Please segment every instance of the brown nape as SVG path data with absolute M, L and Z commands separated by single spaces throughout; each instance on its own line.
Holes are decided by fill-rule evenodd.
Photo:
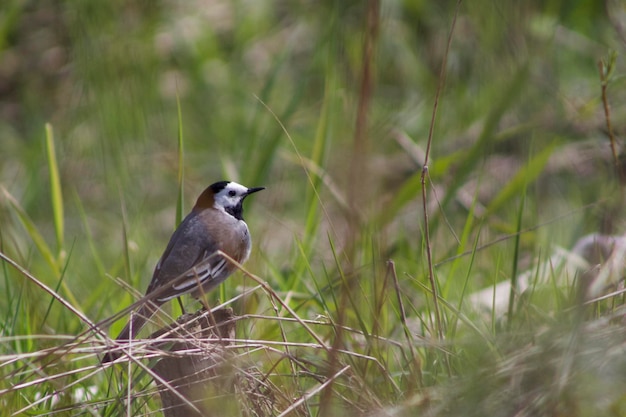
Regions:
M 195 211 L 214 207 L 214 193 L 211 187 L 207 187 L 200 195 L 197 200 L 193 209 Z

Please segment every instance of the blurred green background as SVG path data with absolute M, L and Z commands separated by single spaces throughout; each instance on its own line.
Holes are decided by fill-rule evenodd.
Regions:
M 66 243 L 73 242 L 77 256 L 85 249 L 85 224 L 78 212 L 83 209 L 106 270 L 111 268 L 120 249 L 122 206 L 126 210 L 130 236 L 140 244 L 138 258 L 159 256 L 162 244 L 146 248 L 146 243 L 164 242 L 172 229 L 178 166 L 177 141 L 178 121 L 176 98 L 180 99 L 185 147 L 185 191 L 187 207 L 205 186 L 222 178 L 268 187 L 268 192 L 251 203 L 250 218 L 258 245 L 273 262 L 290 263 L 277 257 L 303 229 L 310 188 L 293 146 L 265 104 L 281 120 L 301 155 L 317 164 L 345 197 L 349 195 L 347 168 L 353 148 L 356 108 L 359 100 L 367 1 L 30 1 L 3 1 L 0 18 L 0 182 L 48 236 L 52 236 L 44 130 L 46 121 L 53 126 L 66 211 Z M 485 204 L 530 157 L 553 145 L 551 164 L 532 191 L 536 223 L 556 216 L 567 206 L 574 208 L 599 200 L 610 169 L 609 147 L 601 103 L 597 62 L 612 50 L 623 51 L 623 4 L 614 1 L 552 1 L 498 2 L 482 1 L 462 4 L 450 52 L 434 136 L 432 177 L 443 193 L 465 187 Z M 456 1 L 382 1 L 374 71 L 375 86 L 369 113 L 365 210 L 381 210 L 419 169 L 393 138 L 401 131 L 424 150 L 443 55 Z M 34 261 L 29 243 L 4 206 L 2 214 L 3 241 L 11 241 L 27 264 Z M 615 129 L 621 134 L 624 117 L 622 80 L 609 91 Z M 448 195 L 439 195 L 451 223 L 457 215 Z M 568 227 L 598 229 L 598 219 L 587 219 L 592 223 L 569 223 Z M 320 192 L 331 209 L 335 202 L 322 185 Z M 92 276 L 71 283 L 78 290 Z M 509 222 L 506 207 L 496 213 Z M 419 216 L 409 217 L 416 233 Z M 90 262 L 88 257 L 76 256 L 75 263 Z M 475 191 L 479 182 L 484 196 Z
M 411 281 L 428 282 L 423 249 L 420 173 L 449 32 L 455 15 L 456 1 L 392 0 L 373 1 L 145 0 L 3 0 L 0 4 L 0 238 L 1 250 L 70 300 L 96 322 L 126 307 L 133 299 L 112 279 L 118 277 L 143 291 L 176 223 L 179 164 L 178 134 L 181 127 L 184 140 L 184 188 L 185 214 L 204 187 L 222 178 L 268 189 L 246 202 L 246 215 L 255 247 L 247 269 L 267 280 L 278 292 L 295 291 L 307 300 L 331 282 L 329 270 L 339 265 L 373 281 L 384 274 L 384 261 L 393 258 L 414 312 L 423 308 L 426 297 Z M 512 264 L 529 267 L 533 256 L 547 253 L 552 243 L 568 247 L 586 232 L 616 233 L 624 229 L 621 189 L 615 173 L 602 102 L 598 63 L 617 51 L 608 90 L 614 133 L 620 141 L 625 133 L 626 93 L 623 75 L 626 40 L 626 8 L 617 0 L 462 1 L 449 50 L 432 143 L 429 202 L 433 252 L 444 297 L 450 297 L 510 278 Z M 5 334 L 54 332 L 74 334 L 83 326 L 6 267 L 0 288 L 8 296 L 0 300 Z M 52 125 L 64 205 L 62 239 L 55 230 L 44 124 Z M 356 117 L 364 96 L 365 42 L 373 41 L 371 95 L 365 120 Z M 518 253 L 511 238 L 455 263 L 447 259 L 516 232 L 520 228 L 534 231 L 522 235 Z M 40 234 L 54 257 L 47 262 L 32 237 Z M 234 295 L 243 278 L 231 278 L 221 294 Z M 375 32 L 368 26 L 368 10 L 378 9 Z M 323 301 L 306 315 L 322 311 Z

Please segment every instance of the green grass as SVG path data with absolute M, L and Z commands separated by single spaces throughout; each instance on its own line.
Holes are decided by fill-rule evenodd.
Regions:
M 268 189 L 245 203 L 254 246 L 250 261 L 208 298 L 211 305 L 228 304 L 237 316 L 236 339 L 223 378 L 238 377 L 234 389 L 206 386 L 206 405 L 217 415 L 554 416 L 620 416 L 626 414 L 622 317 L 621 270 L 595 283 L 560 257 L 587 233 L 622 234 L 624 229 L 623 189 L 614 156 L 623 144 L 625 111 L 623 43 L 619 31 L 620 5 L 594 1 L 462 2 L 453 30 L 456 2 L 383 1 L 377 11 L 375 1 L 307 2 L 119 2 L 98 1 L 29 5 L 14 0 L 0 6 L 0 254 L 0 405 L 6 415 L 162 415 L 149 359 L 102 368 L 97 360 L 127 318 L 128 308 L 143 292 L 172 231 L 206 185 L 223 178 Z M 505 291 L 504 310 L 490 294 L 506 282 L 529 287 L 524 293 Z M 473 300 L 482 289 L 488 294 L 480 307 Z M 180 313 L 176 302 L 165 311 L 175 319 Z M 423 177 L 422 164 L 428 147 L 428 176 Z M 185 298 L 186 310 L 195 311 L 199 304 Z

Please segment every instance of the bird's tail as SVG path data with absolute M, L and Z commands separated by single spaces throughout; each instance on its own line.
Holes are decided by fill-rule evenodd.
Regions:
M 156 312 L 159 307 L 152 302 L 148 301 L 142 305 L 138 311 L 131 313 L 131 317 L 129 321 L 116 338 L 116 341 L 122 343 L 128 343 L 136 337 L 136 336 L 146 323 Z M 101 363 L 106 363 L 111 362 L 117 359 L 121 356 L 121 352 L 118 350 L 114 350 L 106 353 Z

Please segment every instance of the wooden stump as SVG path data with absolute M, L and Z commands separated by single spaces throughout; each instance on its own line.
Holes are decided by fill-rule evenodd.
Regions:
M 150 336 L 155 339 L 167 332 L 171 332 L 169 339 L 176 339 L 167 350 L 170 354 L 158 361 L 153 370 L 161 379 L 155 378 L 158 385 L 165 417 L 210 416 L 219 416 L 232 407 L 226 407 L 225 401 L 231 400 L 234 389 L 235 374 L 230 354 L 226 348 L 230 343 L 221 339 L 227 338 L 232 340 L 235 336 L 235 323 L 232 309 L 222 309 L 210 314 L 203 310 L 193 315 L 185 315 L 177 320 L 177 324 L 161 330 Z

